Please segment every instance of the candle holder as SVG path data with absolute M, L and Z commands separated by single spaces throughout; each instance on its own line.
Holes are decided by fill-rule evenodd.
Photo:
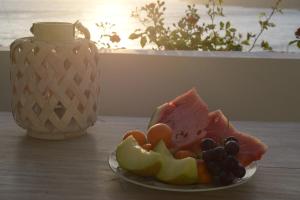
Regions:
M 40 23 L 34 23 L 31 29 L 34 37 L 21 38 L 14 41 L 10 47 L 11 65 L 10 72 L 12 92 L 12 111 L 14 119 L 18 125 L 27 130 L 28 135 L 35 138 L 53 140 L 60 140 L 79 136 L 86 133 L 86 129 L 94 124 L 96 120 L 99 106 L 98 104 L 100 89 L 99 81 L 100 73 L 97 67 L 97 46 L 87 38 L 75 39 L 75 24 L 70 23 L 52 22 L 42 22 Z

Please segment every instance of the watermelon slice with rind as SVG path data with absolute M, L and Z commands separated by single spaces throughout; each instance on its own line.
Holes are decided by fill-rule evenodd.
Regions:
M 207 104 L 203 101 L 194 88 L 177 97 L 171 101 L 160 106 L 156 110 L 153 115 L 149 124 L 151 126 L 157 123 L 164 123 L 168 125 L 172 128 L 173 132 L 172 137 L 172 149 L 175 150 L 184 149 L 188 148 L 194 144 L 199 142 L 206 134 L 204 130 L 208 124 L 208 108 Z
M 238 139 L 240 147 L 239 153 L 238 153 L 237 157 L 241 164 L 245 166 L 249 165 L 252 161 L 260 160 L 267 150 L 267 146 L 261 141 L 257 138 L 248 134 L 242 132 L 237 130 L 228 120 L 223 113 L 219 110 L 209 113 L 209 121 L 208 125 L 206 129 L 207 133 L 205 137 L 214 139 L 217 143 L 222 144 L 225 138 L 232 136 Z
M 209 113 L 207 104 L 200 97 L 195 89 L 192 89 L 187 92 L 177 97 L 173 100 L 158 107 L 150 120 L 149 127 L 157 123 L 165 123 L 171 127 L 173 131 L 172 138 L 172 145 L 171 150 L 176 151 L 182 149 L 193 151 L 198 154 L 201 150 L 200 145 L 202 138 L 213 138 L 217 143 L 222 144 L 226 137 L 233 136 L 239 140 L 240 150 L 237 157 L 241 164 L 245 166 L 249 165 L 252 161 L 260 160 L 267 150 L 267 146 L 257 138 L 237 130 L 228 120 L 220 110 L 214 111 Z

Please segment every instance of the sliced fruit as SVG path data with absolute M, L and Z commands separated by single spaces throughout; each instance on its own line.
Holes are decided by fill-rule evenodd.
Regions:
M 123 140 L 132 135 L 136 140 L 140 146 L 144 145 L 146 142 L 147 141 L 146 138 L 145 134 L 142 131 L 138 130 L 129 130 L 131 131 L 127 131 L 124 136 L 123 139 Z
M 232 172 L 233 173 L 235 177 L 240 178 L 244 177 L 246 173 L 246 171 L 245 167 L 244 167 L 240 165 L 239 166 L 235 168 Z
M 212 183 L 212 177 L 208 170 L 204 161 L 203 160 L 199 160 L 197 163 L 198 169 L 198 182 L 202 184 L 208 184 Z
M 196 158 L 196 154 L 193 152 L 186 150 L 180 150 L 176 152 L 174 156 L 176 159 L 181 159 L 189 157 Z
M 149 143 L 147 143 L 143 145 L 142 148 L 148 151 L 152 150 L 153 148 L 153 146 Z
M 168 125 L 172 130 L 172 142 L 174 150 L 175 151 L 182 149 L 186 149 L 191 150 L 194 148 L 194 145 L 199 146 L 201 140 L 205 135 L 205 131 L 202 130 L 206 128 L 208 121 L 208 108 L 205 102 L 201 98 L 198 94 L 195 89 L 192 89 L 187 92 L 179 96 L 173 100 L 158 107 L 150 120 L 149 127 L 157 123 L 164 123 Z
M 171 146 L 172 134 L 172 129 L 167 125 L 162 123 L 158 123 L 150 127 L 147 133 L 147 138 L 150 144 L 155 147 L 160 141 L 161 140 L 163 140 L 167 147 L 169 147 Z
M 225 139 L 228 143 L 228 140 L 232 140 L 233 136 L 237 142 L 238 140 L 239 149 L 237 154 L 237 158 L 242 165 L 245 166 L 249 165 L 252 161 L 260 160 L 267 150 L 267 146 L 257 138 L 253 136 L 241 132 L 235 129 L 232 124 L 228 122 L 228 120 L 222 112 L 220 110 L 209 113 L 209 123 L 206 129 L 207 133 L 206 137 L 214 139 L 217 143 L 222 144 Z M 228 139 L 229 136 L 232 139 Z
M 201 149 L 202 151 L 206 151 L 212 149 L 218 145 L 216 143 L 213 139 L 209 138 L 205 138 L 201 140 Z
M 133 173 L 138 175 L 145 176 L 153 176 L 158 173 L 161 167 L 161 156 L 160 154 L 153 151 L 147 151 L 140 146 L 136 140 L 132 135 L 130 135 L 118 145 L 116 152 L 116 158 L 118 162 L 120 167 Z
M 238 154 L 239 150 L 239 144 L 235 141 L 232 140 L 225 143 L 225 149 L 228 155 L 229 154 L 234 156 Z
M 155 146 L 154 151 L 161 154 L 162 159 L 162 165 L 159 171 L 156 175 L 157 179 L 166 183 L 181 185 L 190 184 L 196 183 L 198 179 L 198 175 L 196 159 L 190 157 L 182 159 L 175 159 L 168 149 L 163 141 L 160 141 L 156 147 Z
M 235 177 L 232 172 L 224 171 L 222 171 L 219 176 L 220 181 L 221 185 L 228 185 L 232 184 L 235 179 Z

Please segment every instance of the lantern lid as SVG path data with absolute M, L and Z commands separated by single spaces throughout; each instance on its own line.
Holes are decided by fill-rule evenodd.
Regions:
M 73 23 L 63 22 L 36 22 L 38 23 L 33 23 L 33 24 L 30 30 L 34 36 L 35 41 L 36 40 L 52 42 L 64 42 L 73 41 L 75 37 L 75 28 Z

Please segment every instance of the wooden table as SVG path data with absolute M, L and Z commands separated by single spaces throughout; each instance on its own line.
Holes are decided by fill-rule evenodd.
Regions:
M 264 158 L 259 164 L 259 168 L 256 174 L 248 183 L 231 189 L 211 192 L 191 193 L 179 193 L 158 191 L 144 188 L 120 181 L 109 168 L 107 161 L 108 155 L 120 141 L 123 132 L 129 129 L 146 129 L 148 118 L 108 117 L 100 117 L 94 127 L 90 128 L 86 136 L 65 141 L 44 141 L 26 137 L 25 132 L 16 125 L 10 113 L 0 113 L 0 200 L 26 199 L 31 200 L 66 199 L 108 199 L 117 200 L 121 199 L 136 200 L 158 200 L 197 199 L 208 200 L 213 199 L 232 200 L 246 199 L 265 200 L 271 199 L 300 200 L 300 123 L 233 122 L 241 130 L 252 133 L 262 139 L 270 147 Z

